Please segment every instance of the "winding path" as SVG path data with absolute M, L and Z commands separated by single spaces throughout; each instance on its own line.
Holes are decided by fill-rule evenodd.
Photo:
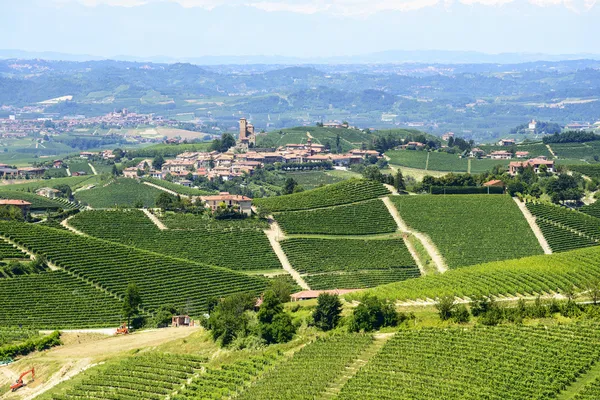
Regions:
M 537 224 L 536 219 L 526 207 L 525 203 L 521 202 L 518 198 L 514 197 L 513 200 L 514 200 L 524 216 L 530 227 L 537 239 L 545 254 L 552 254 L 552 251 L 543 234 Z
M 285 238 L 284 234 L 272 215 L 268 217 L 270 229 L 264 231 L 270 243 L 272 248 L 282 265 L 284 270 L 285 270 L 289 273 L 299 286 L 306 290 L 310 290 L 309 286 L 295 269 L 293 268 L 281 246 L 279 241 Z
M 142 210 L 147 217 L 161 230 L 168 230 L 168 227 L 163 224 L 158 218 L 147 209 L 142 209 Z
M 93 173 L 94 175 L 98 175 L 98 174 L 94 166 L 90 163 L 88 163 L 88 165 Z
M 427 235 L 410 229 L 402 219 L 396 208 L 391 201 L 389 197 L 386 197 L 382 199 L 399 228 L 403 232 L 408 233 L 413 235 L 421 242 L 435 264 L 439 272 L 442 273 L 446 272 L 448 268 L 443 258 L 435 245 Z

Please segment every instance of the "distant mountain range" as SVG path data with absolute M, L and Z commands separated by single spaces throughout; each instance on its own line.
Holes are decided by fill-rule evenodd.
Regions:
M 421 50 L 417 51 L 391 50 L 362 55 L 327 57 L 319 57 L 303 58 L 272 55 L 208 56 L 177 58 L 165 56 L 140 57 L 124 55 L 117 55 L 113 57 L 106 57 L 84 54 L 73 54 L 54 52 L 39 52 L 9 49 L 0 50 L 0 59 L 37 59 L 71 61 L 80 61 L 115 60 L 137 62 L 171 63 L 184 62 L 200 65 L 213 65 L 276 64 L 282 65 L 313 64 L 379 64 L 412 63 L 467 64 L 492 63 L 505 64 L 513 64 L 540 61 L 556 61 L 586 59 L 595 60 L 600 60 L 600 54 L 591 54 L 587 53 L 554 55 L 538 53 L 511 53 L 489 54 L 480 52 L 470 51 Z

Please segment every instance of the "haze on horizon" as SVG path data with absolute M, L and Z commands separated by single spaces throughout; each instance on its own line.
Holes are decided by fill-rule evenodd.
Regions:
M 600 8 L 595 0 L 235 0 L 3 0 L 0 5 L 0 49 L 16 49 L 37 52 L 45 51 L 106 57 L 121 55 L 137 57 L 162 56 L 177 58 L 209 56 L 256 55 L 299 57 L 327 57 L 359 55 L 391 50 L 430 50 L 473 51 L 488 53 L 600 54 Z

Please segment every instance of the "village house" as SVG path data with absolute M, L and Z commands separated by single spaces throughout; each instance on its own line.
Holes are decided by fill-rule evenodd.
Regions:
M 63 168 L 64 164 L 63 160 L 55 160 L 54 159 L 52 168 L 58 169 Z
M 89 159 L 95 156 L 96 154 L 97 153 L 89 152 L 80 152 L 80 158 L 87 159 Z
M 442 136 L 442 140 L 447 141 L 451 138 L 455 137 L 453 132 L 448 132 L 443 135 Z
M 537 126 L 537 121 L 533 120 L 529 122 L 528 126 L 528 130 L 531 131 L 535 131 L 535 130 Z
M 542 165 L 546 165 L 547 171 L 552 173 L 555 172 L 554 161 L 540 158 L 536 158 L 525 161 L 515 162 L 509 162 L 509 174 L 514 176 L 518 174 L 520 168 L 523 168 L 531 166 L 534 169 L 535 173 L 539 173 L 539 170 Z
M 23 200 L 9 199 L 0 199 L 0 206 L 13 206 L 19 208 L 22 212 L 24 218 L 27 218 L 26 217 L 30 210 L 32 203 Z
M 516 144 L 515 140 L 513 139 L 501 139 L 498 143 L 499 146 L 512 146 Z
M 494 151 L 490 153 L 489 157 L 492 159 L 511 159 L 512 157 L 512 153 L 507 151 Z
M 29 167 L 25 167 L 23 168 L 18 168 L 18 174 L 22 176 L 27 176 L 31 178 L 41 178 L 47 170 L 44 168 Z
M 47 187 L 45 187 L 37 190 L 36 189 L 36 194 L 40 196 L 43 196 L 52 199 L 56 198 L 58 194 L 60 191 L 56 189 Z
M 518 151 L 515 154 L 517 159 L 518 158 L 528 158 L 529 156 L 529 152 L 525 151 Z
M 252 212 L 251 207 L 252 199 L 245 196 L 239 195 L 233 195 L 226 192 L 222 192 L 218 195 L 206 196 L 201 196 L 201 200 L 206 203 L 206 207 L 211 209 L 214 213 L 221 204 L 229 206 L 233 206 L 238 208 L 240 213 L 250 216 Z
M 123 170 L 123 176 L 127 178 L 137 178 L 138 176 L 138 168 L 134 167 L 128 167 Z
M 101 152 L 101 155 L 102 159 L 107 160 L 111 160 L 116 158 L 117 157 L 113 154 L 113 150 L 105 150 Z
M 414 142 L 409 142 L 401 146 L 402 149 L 411 150 L 420 150 L 424 148 L 425 146 L 425 144 L 418 142 L 416 142 L 412 141 Z
M 478 148 L 473 148 L 469 153 L 469 157 L 474 158 L 478 158 L 483 157 L 487 154 L 482 149 Z
M 16 169 L 5 166 L 1 166 L 3 167 L 0 167 L 0 175 L 1 177 L 6 178 L 7 176 L 14 177 L 18 175 L 18 170 Z
M 505 185 L 503 181 L 501 180 L 491 180 L 489 181 L 484 183 L 483 186 L 486 187 L 504 187 Z
M 175 172 L 190 171 L 195 167 L 195 162 L 190 160 L 180 160 L 175 159 L 171 160 L 167 160 L 163 163 L 162 167 L 162 171 L 167 172 Z

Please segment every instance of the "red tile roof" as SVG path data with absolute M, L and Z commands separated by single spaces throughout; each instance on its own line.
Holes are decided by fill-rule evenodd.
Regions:
M 23 200 L 7 199 L 0 199 L 0 205 L 5 205 L 24 206 L 31 206 L 32 203 Z

